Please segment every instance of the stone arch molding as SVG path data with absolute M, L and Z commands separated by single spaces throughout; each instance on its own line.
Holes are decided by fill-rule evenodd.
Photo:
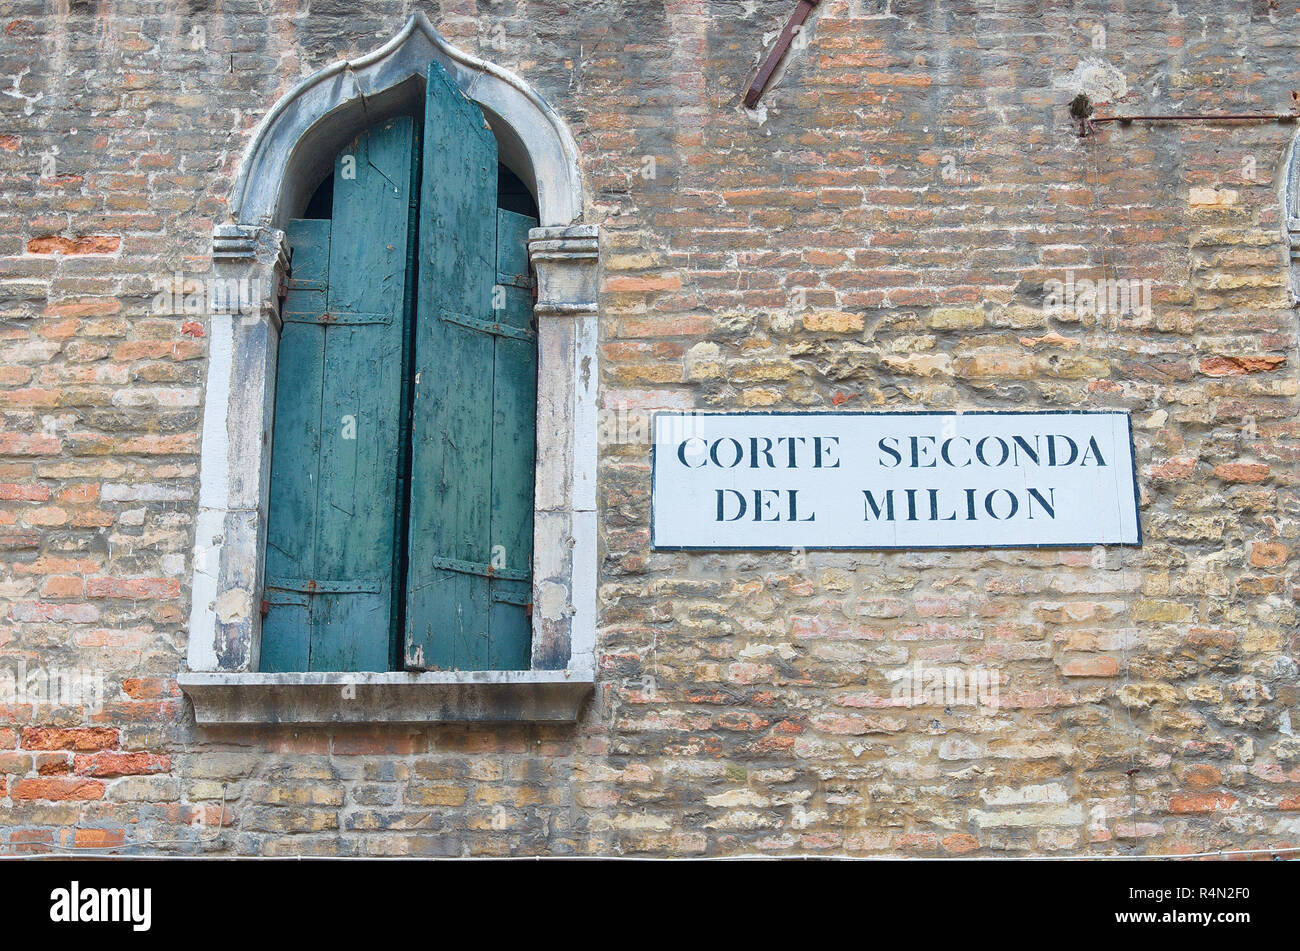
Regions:
M 1291 282 L 1291 298 L 1293 305 L 1300 304 L 1300 130 L 1292 136 L 1287 149 L 1281 181 L 1280 199 L 1283 212 L 1283 221 L 1288 242 Z
M 524 80 L 511 72 L 455 49 L 434 30 L 422 12 L 415 12 L 396 36 L 374 51 L 359 58 L 335 62 L 303 80 L 271 109 L 254 133 L 237 174 L 230 205 L 233 220 L 240 225 L 280 227 L 301 208 L 332 163 L 333 156 L 362 129 L 421 101 L 428 62 L 436 58 L 468 97 L 480 105 L 499 140 L 501 159 L 535 191 L 542 227 L 571 225 L 582 216 L 582 190 L 577 145 L 561 118 Z
M 583 191 L 576 143 L 557 113 L 516 75 L 453 48 L 417 11 L 394 38 L 360 59 L 336 62 L 305 79 L 279 101 L 258 126 L 243 157 L 232 191 L 229 220 L 213 229 L 213 286 L 251 288 L 249 305 L 210 315 L 199 498 L 194 544 L 187 668 L 179 678 L 200 723 L 429 721 L 434 720 L 574 720 L 594 684 L 596 537 L 597 228 L 583 223 Z M 327 174 L 337 152 L 363 129 L 421 103 L 428 63 L 438 59 L 466 95 L 481 106 L 498 140 L 501 160 L 535 191 L 542 225 L 529 234 L 529 256 L 537 278 L 538 399 L 532 656 L 530 671 L 259 674 L 262 584 L 281 289 L 289 260 L 283 228 Z

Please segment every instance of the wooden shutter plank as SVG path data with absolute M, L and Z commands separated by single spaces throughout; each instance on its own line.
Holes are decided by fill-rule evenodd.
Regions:
M 499 284 L 531 289 L 532 283 L 528 258 L 527 243 L 529 230 L 538 226 L 538 219 L 501 209 L 497 210 L 497 280 Z
M 412 412 L 411 523 L 404 660 L 410 669 L 483 669 L 489 661 L 490 591 L 487 577 L 438 566 L 453 561 L 484 565 L 490 561 L 490 501 L 494 337 L 443 317 L 449 313 L 487 319 L 496 275 L 496 143 L 478 107 L 467 100 L 436 61 L 429 66 L 426 99 L 420 238 L 421 245 Z
M 401 116 L 360 136 L 350 157 L 346 149 L 336 160 L 327 312 L 378 313 L 390 318 L 384 322 L 325 325 L 326 342 L 322 400 L 321 509 L 317 564 L 339 580 L 377 582 L 376 591 L 321 591 L 312 633 L 311 670 L 387 670 L 389 665 L 389 627 L 394 585 L 393 545 L 397 499 L 398 435 L 402 381 L 404 284 L 406 271 L 412 134 L 412 120 Z
M 408 593 L 408 660 L 412 636 L 425 642 L 423 657 L 427 666 L 442 669 L 473 669 L 479 645 L 486 644 L 489 627 L 489 595 L 487 578 L 438 566 L 446 559 L 485 565 L 489 560 L 487 496 L 491 477 L 491 338 L 435 317 L 416 338 L 416 351 L 439 355 L 433 361 L 419 363 L 415 378 L 413 450 L 412 491 L 411 577 Z
M 487 669 L 506 670 L 526 670 L 530 668 L 531 655 L 531 614 L 529 608 L 531 597 L 531 583 L 511 582 L 498 579 L 492 581 L 493 602 L 492 607 L 490 655 Z
M 530 615 L 534 512 L 537 364 L 535 341 L 498 335 L 495 342 L 493 413 L 492 529 L 493 561 L 530 580 L 524 583 L 494 578 L 490 585 L 492 595 L 491 668 L 521 669 L 529 666 L 531 619 Z M 497 231 L 498 301 L 505 303 L 497 319 L 508 327 L 532 329 L 531 282 L 528 275 L 526 243 L 528 230 L 537 225 L 536 219 L 499 209 Z
M 275 586 L 278 580 L 314 575 L 319 475 L 321 390 L 323 376 L 325 331 L 320 325 L 284 324 L 279 342 L 264 584 L 267 612 L 263 620 L 260 669 L 267 672 L 302 671 L 309 669 L 311 617 L 310 600 L 300 595 L 291 597 Z M 324 287 L 328 279 L 331 222 L 327 220 L 292 220 L 285 231 L 293 251 L 293 276 Z M 296 279 L 289 286 L 283 310 L 324 307 L 324 292 L 295 286 Z

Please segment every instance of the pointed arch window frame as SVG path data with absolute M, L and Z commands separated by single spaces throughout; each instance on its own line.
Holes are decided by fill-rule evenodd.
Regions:
M 187 669 L 178 678 L 200 724 L 290 722 L 573 721 L 594 689 L 597 555 L 596 509 L 598 228 L 583 222 L 583 188 L 576 144 L 561 118 L 520 77 L 450 46 L 418 11 L 394 38 L 361 59 L 339 61 L 306 78 L 277 103 L 258 126 L 246 150 L 232 189 L 229 221 L 214 227 L 211 274 L 214 285 L 252 287 L 251 307 L 211 316 L 200 468 L 200 495 L 193 549 Z M 538 396 L 531 667 L 525 671 L 474 671 L 359 673 L 258 673 L 262 590 L 280 300 L 289 261 L 283 225 L 303 207 L 337 151 L 362 130 L 408 108 L 412 97 L 421 96 L 430 60 L 438 59 L 466 96 L 481 106 L 498 140 L 501 159 L 536 192 L 540 225 L 529 233 L 529 258 L 537 279 Z

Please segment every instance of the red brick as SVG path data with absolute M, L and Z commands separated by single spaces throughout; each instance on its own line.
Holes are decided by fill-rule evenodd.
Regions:
M 1218 784 L 1222 778 L 1221 772 L 1214 766 L 1207 764 L 1198 764 L 1188 769 L 1183 775 L 1183 780 L 1189 785 L 1201 787 L 1210 787 Z
M 54 844 L 54 830 L 48 829 L 19 829 L 11 829 L 9 835 L 10 851 L 17 854 L 41 854 L 55 851 Z
M 32 778 L 22 779 L 16 782 L 11 792 L 11 797 L 16 800 L 46 800 L 51 801 L 74 800 L 93 800 L 102 799 L 104 792 L 104 784 L 96 780 L 77 777 L 54 777 L 50 778 Z
M 939 842 L 938 836 L 933 833 L 921 833 L 915 832 L 900 834 L 895 841 L 895 845 L 900 848 L 914 848 L 928 850 L 936 848 Z
M 72 763 L 67 753 L 38 753 L 33 756 L 33 764 L 37 773 L 43 776 L 66 775 L 72 771 Z
M 1112 677 L 1117 676 L 1119 669 L 1118 661 L 1114 657 L 1102 655 L 1103 656 L 1076 658 L 1069 661 L 1062 667 L 1062 675 L 1069 677 Z
M 107 829 L 80 828 L 73 830 L 61 830 L 62 835 L 66 837 L 64 842 L 74 848 L 83 848 L 96 849 L 113 848 L 121 846 L 125 843 L 125 830 L 119 829 Z
M 76 623 L 92 623 L 100 619 L 100 611 L 96 606 L 84 603 L 17 602 L 10 607 L 10 616 L 17 621 L 48 621 Z
M 46 456 L 59 454 L 62 447 L 59 437 L 40 434 L 0 433 L 0 456 Z
M 178 696 L 178 690 L 176 681 L 169 678 L 125 678 L 122 683 L 123 692 L 133 699 L 140 700 L 157 699 Z
M 679 290 L 682 285 L 681 278 L 675 275 L 664 276 L 620 276 L 607 278 L 604 284 L 604 290 L 609 293 L 630 292 L 657 292 Z
M 1233 796 L 1226 794 L 1181 794 L 1172 796 L 1170 800 L 1170 812 L 1176 814 L 1194 814 L 1227 811 L 1233 808 L 1237 804 L 1237 800 Z
M 1275 542 L 1254 542 L 1250 548 L 1249 564 L 1254 567 L 1275 567 L 1285 564 L 1289 557 L 1289 550 L 1285 545 Z
M 962 833 L 953 833 L 940 840 L 944 850 L 953 854 L 966 854 L 979 848 L 979 842 L 974 836 Z
M 1234 483 L 1257 483 L 1266 480 L 1270 474 L 1270 466 L 1260 463 L 1223 463 L 1214 468 L 1214 475 L 1222 481 Z
M 47 235 L 30 239 L 27 243 L 26 249 L 29 254 L 50 255 L 110 254 L 119 250 L 122 237 L 114 235 L 88 235 L 71 238 L 54 235 Z
M 1217 356 L 1201 359 L 1200 364 L 1200 372 L 1205 375 L 1216 377 L 1270 371 L 1278 368 L 1286 363 L 1286 358 L 1282 356 Z
M 73 771 L 79 774 L 100 777 L 113 777 L 164 772 L 170 769 L 170 757 L 142 752 L 107 752 L 94 754 L 79 754 L 74 758 Z
M 106 297 L 104 298 L 84 298 L 64 300 L 48 305 L 43 312 L 44 316 L 51 317 L 83 317 L 108 316 L 120 313 L 121 309 L 121 302 L 116 298 Z
M 58 502 L 72 504 L 92 502 L 99 498 L 99 485 L 95 483 L 86 483 L 68 486 L 60 490 L 57 495 Z
M 93 598 L 129 599 L 169 599 L 179 596 L 180 584 L 177 579 L 155 578 L 127 579 L 101 578 L 91 578 L 86 580 L 86 597 Z
M 23 727 L 22 732 L 22 748 L 32 750 L 72 750 L 82 752 L 117 748 L 119 742 L 118 729 L 106 727 L 61 728 L 57 727 Z
M 190 338 L 171 340 L 140 340 L 124 342 L 115 346 L 111 354 L 113 360 L 122 362 L 155 359 L 169 359 L 182 361 L 196 359 L 205 353 L 204 345 Z
M 1156 481 L 1167 481 L 1182 482 L 1191 476 L 1195 470 L 1197 460 L 1190 458 L 1174 458 L 1152 466 L 1147 469 L 1148 477 Z
M 13 501 L 24 501 L 43 502 L 49 500 L 50 494 L 48 487 L 41 485 L 29 485 L 10 483 L 0 483 L 0 500 Z

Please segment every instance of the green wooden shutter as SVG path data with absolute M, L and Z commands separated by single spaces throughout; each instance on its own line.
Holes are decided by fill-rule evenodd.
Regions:
M 266 603 L 260 669 L 264 671 L 390 670 L 395 588 L 395 532 L 403 439 L 401 428 L 414 127 L 410 118 L 398 118 L 366 133 L 336 158 L 332 220 L 294 220 L 286 230 L 294 254 L 279 348 L 265 579 Z
M 465 98 L 436 61 L 429 68 L 426 104 L 413 396 L 410 532 L 404 660 L 409 669 L 527 669 L 529 661 L 536 383 L 536 349 L 525 241 L 532 220 L 497 209 L 497 144 L 478 107 Z
M 494 302 L 502 305 L 495 315 L 500 326 L 496 333 L 493 381 L 493 425 L 490 552 L 495 570 L 490 582 L 491 619 L 488 669 L 528 669 L 530 665 L 536 423 L 537 351 L 533 322 L 532 287 L 527 258 L 527 232 L 538 225 L 538 220 L 503 210 L 497 210 L 497 283 Z

